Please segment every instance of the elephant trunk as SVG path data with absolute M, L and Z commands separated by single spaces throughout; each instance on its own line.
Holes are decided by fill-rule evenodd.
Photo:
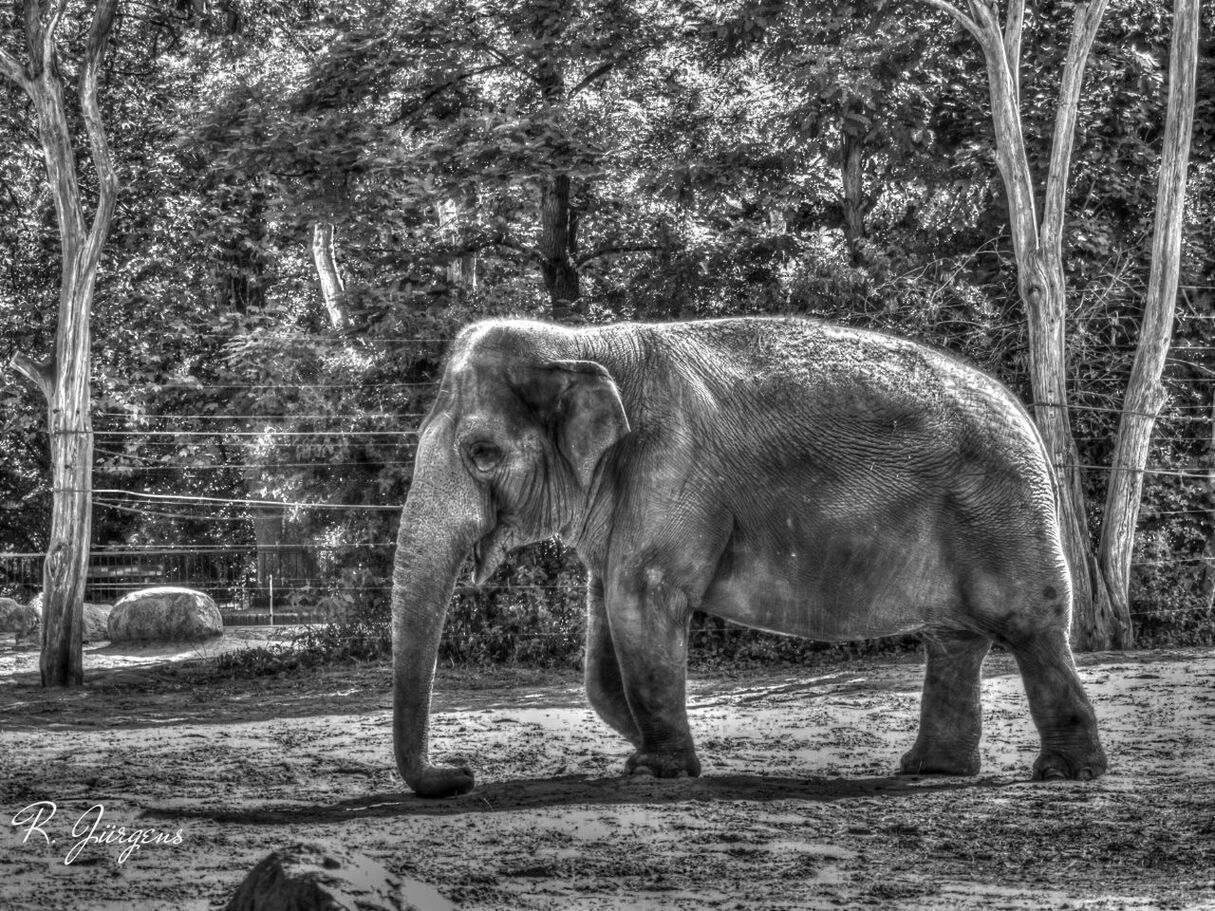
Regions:
M 466 476 L 462 478 L 459 465 L 445 464 L 438 450 L 447 449 L 450 463 L 450 444 L 442 447 L 431 433 L 420 442 L 414 482 L 402 514 L 394 565 L 392 603 L 393 621 L 393 722 L 394 750 L 398 769 L 408 785 L 421 797 L 443 797 L 465 793 L 474 787 L 473 773 L 465 767 L 432 766 L 428 756 L 429 716 L 434 672 L 446 615 L 462 560 L 487 528 L 483 499 Z

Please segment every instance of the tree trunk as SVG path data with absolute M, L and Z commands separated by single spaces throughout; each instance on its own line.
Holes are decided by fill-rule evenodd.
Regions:
M 1005 27 L 998 22 L 998 6 L 979 0 L 965 0 L 969 15 L 945 0 L 926 0 L 930 4 L 949 13 L 975 37 L 983 50 L 989 81 L 998 166 L 1005 185 L 1020 294 L 1026 310 L 1034 415 L 1058 479 L 1061 533 L 1073 580 L 1073 645 L 1082 650 L 1122 647 L 1130 630 L 1129 616 L 1117 614 L 1096 561 L 1087 522 L 1083 474 L 1071 428 L 1066 387 L 1066 324 L 1067 298 L 1062 257 L 1062 245 L 1068 178 L 1080 92 L 1088 56 L 1108 0 L 1075 3 L 1073 26 L 1061 81 L 1041 224 L 1036 213 L 1033 179 L 1023 135 L 1019 99 L 1019 62 L 1024 10 L 1024 0 L 1010 1 Z
M 64 10 L 61 4 L 48 8 L 29 0 L 20 6 L 30 59 L 24 64 L 0 49 L 0 71 L 26 92 L 32 103 L 60 234 L 61 278 L 54 358 L 42 365 L 23 355 L 14 356 L 13 365 L 36 384 L 47 400 L 52 474 L 52 522 L 44 569 L 44 589 L 40 673 L 43 686 L 80 685 L 83 681 L 82 656 L 83 606 L 91 538 L 92 431 L 90 417 L 90 365 L 91 305 L 103 247 L 113 217 L 118 184 L 97 101 L 98 77 L 113 23 L 117 0 L 98 0 L 81 60 L 78 95 L 98 185 L 97 203 L 91 225 L 86 227 L 58 56 L 57 31 Z
M 477 286 L 477 254 L 470 251 L 451 257 L 446 268 L 448 284 L 462 293 L 469 294 L 475 293 Z M 458 245 L 461 241 L 459 225 L 462 201 L 456 198 L 442 200 L 436 205 L 436 209 L 440 230 L 446 242 L 454 246 Z M 469 208 L 475 208 L 475 194 L 469 194 L 470 198 L 466 198 L 465 202 Z
M 1169 348 L 1177 293 L 1187 174 L 1195 101 L 1195 81 L 1199 24 L 1199 0 L 1176 0 L 1170 65 L 1169 98 L 1161 158 L 1149 284 L 1136 356 L 1126 393 L 1112 465 L 1099 553 L 1101 567 L 1118 611 L 1129 616 L 1130 567 L 1142 491 L 1143 476 L 1156 417 L 1168 398 L 1160 380 Z M 1131 634 L 1128 628 L 1125 645 L 1130 647 Z
M 1213 395 L 1211 414 L 1211 436 L 1208 442 L 1207 462 L 1208 466 L 1207 478 L 1208 490 L 1208 500 L 1210 507 L 1209 520 L 1213 529 L 1212 535 L 1208 538 L 1204 551 L 1205 564 L 1202 579 L 1202 592 L 1205 608 L 1209 612 L 1215 608 L 1215 395 Z
M 575 305 L 580 296 L 579 276 L 571 255 L 576 254 L 576 214 L 569 208 L 570 178 L 565 174 L 555 174 L 544 183 L 541 190 L 541 228 L 540 251 L 541 268 L 552 303 L 552 318 L 558 322 L 570 319 L 577 313 Z
M 341 295 L 345 288 L 337 268 L 334 236 L 335 230 L 333 222 L 316 222 L 313 229 L 312 254 L 322 292 L 322 299 L 333 328 L 339 330 L 345 327 L 347 320 L 341 301 Z
M 841 173 L 844 234 L 853 265 L 859 265 L 863 258 L 862 245 L 865 235 L 865 217 L 867 208 L 864 195 L 863 176 L 864 157 L 862 140 L 848 131 L 846 115 L 845 118 L 841 146 Z

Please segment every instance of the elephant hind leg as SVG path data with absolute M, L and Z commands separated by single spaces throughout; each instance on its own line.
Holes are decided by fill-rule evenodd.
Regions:
M 1103 774 L 1108 768 L 1108 761 L 1099 739 L 1095 714 L 1076 671 L 1066 634 L 1061 630 L 1048 630 L 1040 633 L 1027 643 L 1010 645 L 1021 672 L 1032 716 L 1041 738 L 1041 751 L 1033 766 L 1033 779 L 1038 780 L 1061 779 L 1093 779 Z
M 1006 614 L 987 613 L 983 629 L 1013 654 L 1020 670 L 1033 719 L 1041 739 L 1041 751 L 1033 766 L 1033 779 L 1093 779 L 1106 772 L 1108 761 L 1099 739 L 1095 714 L 1077 673 L 1068 638 L 1070 623 L 1070 585 L 1065 571 L 1050 578 L 1036 578 L 1028 574 L 1016 583 L 1005 584 L 1002 598 L 988 600 L 989 604 L 1005 604 Z
M 980 767 L 979 744 L 981 733 L 980 689 L 982 664 L 992 640 L 979 634 L 957 631 L 926 633 L 924 640 L 927 658 L 925 679 L 922 698 L 920 727 L 916 743 L 901 759 L 900 770 L 902 774 L 976 775 Z
M 623 736 L 638 750 L 641 745 L 641 734 L 629 708 L 617 654 L 611 636 L 604 604 L 602 580 L 591 578 L 588 588 L 587 622 L 585 664 L 585 684 L 588 701 L 597 714 L 611 727 Z

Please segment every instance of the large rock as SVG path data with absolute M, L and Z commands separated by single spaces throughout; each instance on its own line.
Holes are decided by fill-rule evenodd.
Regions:
M 36 640 L 39 627 L 40 613 L 31 605 L 22 605 L 13 599 L 5 597 L 0 597 L 0 634 L 7 633 L 13 633 L 16 642 Z
M 108 625 L 108 617 L 113 608 L 111 604 L 84 603 L 82 641 L 88 643 L 109 640 Z M 29 638 L 36 640 L 41 620 L 44 595 L 40 593 L 30 601 L 27 610 L 32 611 L 34 616 L 34 622 Z M 19 633 L 18 640 L 22 639 Z
M 455 906 L 429 885 L 394 876 L 376 861 L 351 851 L 313 844 L 298 844 L 272 852 L 252 869 L 226 907 L 226 911 L 454 911 Z
M 84 642 L 95 642 L 109 639 L 108 624 L 109 615 L 113 609 L 113 605 L 89 603 L 85 602 L 84 607 L 84 622 L 82 638 Z
M 108 632 L 110 641 L 150 641 L 173 642 L 198 640 L 222 635 L 223 627 L 221 615 L 213 600 L 204 593 L 184 588 L 160 587 L 133 592 L 120 599 L 109 613 Z

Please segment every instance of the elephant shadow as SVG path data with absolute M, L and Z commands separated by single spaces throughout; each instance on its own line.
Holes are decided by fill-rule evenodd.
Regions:
M 792 801 L 822 803 L 861 798 L 888 800 L 912 798 L 924 793 L 1001 788 L 1020 783 L 1016 779 L 900 776 L 855 779 L 839 778 L 795 778 L 736 774 L 662 780 L 640 775 L 591 778 L 581 775 L 485 782 L 468 794 L 453 798 L 428 801 L 404 790 L 348 799 L 328 806 L 264 807 L 249 805 L 228 811 L 222 808 L 148 808 L 143 815 L 208 819 L 221 824 L 274 825 L 345 822 L 353 820 L 418 816 L 459 816 L 578 806 L 674 805 L 681 802 Z

